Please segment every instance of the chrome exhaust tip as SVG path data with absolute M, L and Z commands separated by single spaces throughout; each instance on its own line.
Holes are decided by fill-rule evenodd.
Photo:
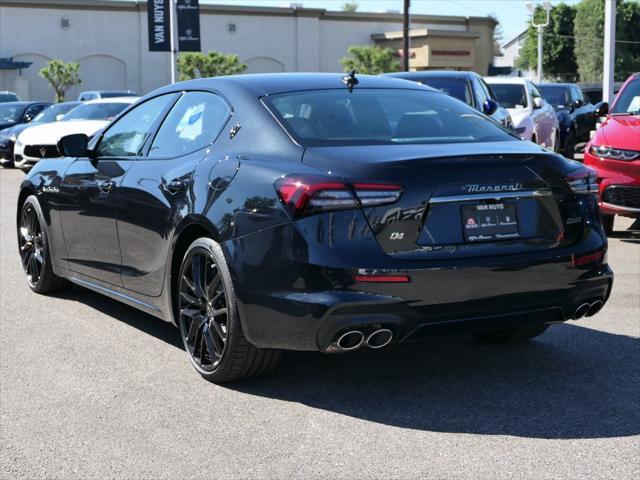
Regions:
M 369 334 L 365 341 L 365 345 L 370 348 L 375 349 L 382 348 L 386 346 L 392 341 L 393 337 L 393 333 L 391 330 L 384 328 L 373 331 L 371 334 Z
M 586 317 L 590 317 L 594 315 L 600 311 L 604 304 L 602 300 L 597 300 L 591 304 L 588 310 L 585 315 Z
M 361 347 L 364 341 L 364 335 L 361 331 L 357 330 L 352 330 L 346 332 L 339 336 L 335 342 L 338 348 L 342 351 L 350 351 L 355 350 Z
M 589 310 L 591 306 L 591 304 L 587 303 L 583 303 L 575 310 L 574 315 L 574 319 L 577 320 L 583 317 Z

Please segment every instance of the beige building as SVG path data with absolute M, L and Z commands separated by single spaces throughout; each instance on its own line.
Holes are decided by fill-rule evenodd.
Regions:
M 0 90 L 14 90 L 24 98 L 44 100 L 53 98 L 52 90 L 38 75 L 38 70 L 50 59 L 79 62 L 82 85 L 68 90 L 67 99 L 74 99 L 81 90 L 106 89 L 128 89 L 144 93 L 170 82 L 169 53 L 148 51 L 146 1 L 75 0 L 0 0 L 0 60 Z M 248 67 L 247 72 L 342 71 L 341 61 L 350 45 L 380 44 L 401 51 L 402 15 L 395 13 L 335 12 L 322 9 L 228 6 L 205 4 L 201 1 L 201 42 L 203 52 L 213 50 L 237 54 Z M 495 20 L 487 17 L 463 17 L 412 15 L 411 69 L 454 69 L 473 70 L 485 75 L 492 60 Z M 32 62 L 28 68 L 16 69 L 20 62 Z

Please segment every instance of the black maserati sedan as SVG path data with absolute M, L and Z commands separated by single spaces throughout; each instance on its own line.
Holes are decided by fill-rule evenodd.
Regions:
M 440 334 L 469 333 L 486 342 L 523 341 L 541 334 L 552 324 L 596 314 L 608 299 L 614 278 L 606 258 L 607 242 L 598 212 L 596 176 L 589 168 L 523 140 L 470 107 L 430 87 L 387 77 L 329 74 L 263 74 L 199 79 L 162 87 L 139 100 L 89 141 L 83 134 L 64 136 L 57 145 L 64 157 L 38 162 L 21 184 L 16 215 L 19 250 L 29 288 L 42 295 L 64 288 L 69 281 L 130 305 L 177 325 L 190 362 L 204 378 L 217 382 L 233 381 L 273 371 L 283 349 L 338 352 L 378 348 Z

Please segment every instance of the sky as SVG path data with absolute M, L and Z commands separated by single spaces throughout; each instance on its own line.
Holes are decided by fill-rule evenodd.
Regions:
M 485 16 L 491 14 L 497 17 L 503 29 L 503 36 L 502 43 L 506 43 L 528 27 L 529 16 L 525 0 L 411 0 L 411 12 L 415 14 L 449 15 L 462 16 Z M 347 0 L 200 0 L 200 3 L 286 7 L 293 3 L 302 3 L 303 7 L 316 8 L 323 8 L 329 10 L 340 10 L 342 6 Z M 348 0 L 354 1 L 359 5 L 358 11 L 365 12 L 384 12 L 388 10 L 402 11 L 403 5 L 403 0 Z M 551 0 L 552 4 L 564 3 L 575 4 L 580 0 Z M 534 0 L 533 3 L 541 3 Z

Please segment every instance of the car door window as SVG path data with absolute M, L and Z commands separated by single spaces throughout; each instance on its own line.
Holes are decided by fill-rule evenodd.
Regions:
M 574 104 L 574 106 L 576 101 L 583 102 L 582 96 L 577 88 L 576 89 L 575 87 L 570 89 L 571 99 L 572 104 Z
M 28 122 L 30 122 L 37 114 L 41 112 L 44 107 L 44 105 L 32 105 L 26 109 L 24 116 L 24 120 Z
M 104 133 L 97 149 L 98 157 L 127 157 L 138 156 L 155 122 L 175 98 L 175 94 L 166 94 L 151 99 L 137 106 L 119 119 Z
M 149 157 L 174 157 L 184 155 L 193 152 L 211 144 L 217 137 L 229 117 L 231 110 L 228 104 L 218 95 L 207 92 L 187 92 L 176 104 L 166 118 L 159 130 L 148 154 Z
M 473 79 L 472 85 L 476 102 L 477 109 L 482 109 L 483 104 L 488 98 L 488 94 L 477 79 Z
M 538 89 L 533 83 L 529 83 L 529 89 L 532 99 L 538 98 L 542 98 L 542 95 Z

